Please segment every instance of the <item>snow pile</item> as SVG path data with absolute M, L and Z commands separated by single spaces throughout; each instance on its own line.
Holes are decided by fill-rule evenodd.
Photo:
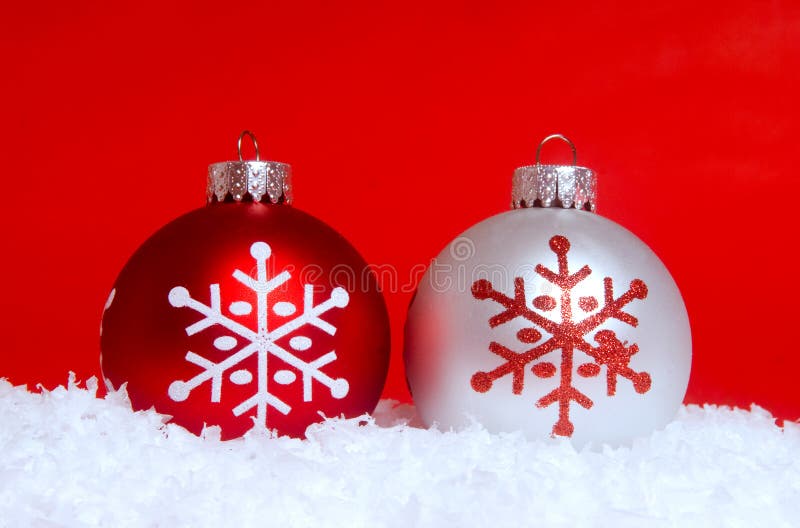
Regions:
M 332 420 L 311 429 L 307 441 L 253 434 L 238 441 L 218 442 L 212 429 L 203 440 L 163 421 L 155 411 L 132 413 L 122 392 L 96 399 L 91 381 L 89 391 L 73 385 L 38 395 L 0 380 L 0 526 L 58 527 L 63 526 L 367 526 L 371 527 L 454 526 L 601 526 L 605 527 L 716 526 L 792 526 L 800 522 L 800 425 L 775 426 L 770 414 L 755 406 L 751 411 L 689 406 L 666 429 L 625 448 L 576 451 L 566 440 L 528 441 L 518 434 L 492 435 L 476 425 L 458 433 L 421 429 L 407 425 L 414 409 L 383 402 L 372 420 Z

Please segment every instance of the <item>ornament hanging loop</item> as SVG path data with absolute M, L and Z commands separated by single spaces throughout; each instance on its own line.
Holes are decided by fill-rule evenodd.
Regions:
M 562 134 L 551 134 L 543 139 L 537 147 L 535 159 L 536 165 L 540 165 L 541 163 L 540 159 L 541 151 L 545 143 L 554 139 L 559 139 L 567 143 L 571 149 L 573 157 L 572 165 L 577 167 L 577 151 L 574 143 Z
M 260 161 L 260 155 L 258 143 L 256 138 L 254 134 L 248 130 L 243 130 L 240 135 L 237 142 L 237 149 L 238 157 L 239 161 L 243 161 L 242 150 L 242 141 L 245 136 L 249 136 L 253 144 L 255 151 L 255 161 Z M 537 155 L 537 161 L 538 159 L 538 153 Z
M 261 161 L 259 146 L 254 134 L 248 130 L 243 130 L 238 138 L 237 145 L 238 160 L 214 163 L 209 166 L 206 190 L 207 203 L 220 203 L 228 201 L 240 202 L 244 200 L 256 202 L 290 204 L 292 200 L 291 167 L 287 164 L 274 161 Z M 242 142 L 245 136 L 249 136 L 255 151 L 255 160 L 244 160 L 242 153 Z
M 595 211 L 596 207 L 596 176 L 593 170 L 577 165 L 577 151 L 575 146 L 568 138 L 561 134 L 551 134 L 543 139 L 537 147 L 534 165 L 520 167 L 515 170 L 512 182 L 512 208 L 551 207 Z M 572 165 L 541 164 L 541 151 L 546 142 L 559 139 L 567 143 L 572 151 L 573 158 Z

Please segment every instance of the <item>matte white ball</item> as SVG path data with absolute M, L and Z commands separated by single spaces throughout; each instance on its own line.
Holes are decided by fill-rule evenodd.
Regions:
M 496 215 L 470 228 L 442 251 L 425 274 L 409 310 L 405 334 L 405 362 L 410 389 L 423 422 L 446 429 L 463 427 L 474 418 L 492 432 L 521 430 L 530 437 L 568 436 L 577 447 L 589 442 L 619 445 L 663 427 L 673 419 L 684 397 L 691 369 L 691 335 L 687 314 L 679 290 L 663 263 L 641 240 L 618 224 L 590 212 L 553 208 L 525 208 Z

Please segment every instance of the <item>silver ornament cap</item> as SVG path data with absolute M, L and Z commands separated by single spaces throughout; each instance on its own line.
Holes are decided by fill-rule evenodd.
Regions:
M 535 164 L 516 168 L 512 182 L 512 208 L 551 207 L 592 211 L 596 211 L 596 192 L 597 186 L 596 173 L 591 169 L 577 165 L 577 151 L 572 141 L 560 134 L 552 134 L 541 141 L 536 152 Z M 544 144 L 553 139 L 563 140 L 570 146 L 573 156 L 573 165 L 562 165 L 542 164 L 540 160 L 541 151 Z
M 261 161 L 258 144 L 255 135 L 246 129 L 240 135 L 237 143 L 238 161 L 227 161 L 210 164 L 208 169 L 207 190 L 207 203 L 223 202 L 228 200 L 273 203 L 281 203 L 290 204 L 292 200 L 291 166 L 285 163 L 273 161 Z M 255 149 L 255 160 L 243 160 L 241 147 L 244 136 L 249 136 Z

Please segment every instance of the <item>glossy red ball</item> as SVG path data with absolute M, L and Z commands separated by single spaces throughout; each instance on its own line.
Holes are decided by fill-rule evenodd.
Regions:
M 101 331 L 102 369 L 107 382 L 115 388 L 125 383 L 134 409 L 154 408 L 196 434 L 206 425 L 220 425 L 223 438 L 237 438 L 255 425 L 293 436 L 303 436 L 307 425 L 323 420 L 321 415 L 354 417 L 375 410 L 388 372 L 390 341 L 388 314 L 374 274 L 354 248 L 331 227 L 290 205 L 234 202 L 209 205 L 182 216 L 159 230 L 136 251 L 117 278 L 104 312 Z

